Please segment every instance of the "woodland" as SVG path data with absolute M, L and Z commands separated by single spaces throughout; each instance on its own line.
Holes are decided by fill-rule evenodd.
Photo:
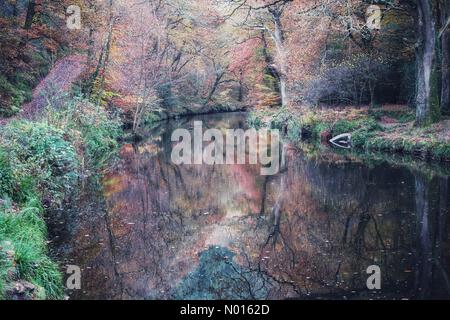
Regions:
M 351 134 L 353 148 L 363 151 L 379 151 L 390 154 L 411 155 L 423 161 L 450 162 L 450 0 L 0 0 L 0 298 L 63 299 L 62 271 L 57 261 L 48 254 L 48 232 L 44 217 L 47 212 L 63 207 L 86 177 L 101 176 L 120 151 L 123 143 L 142 139 L 142 131 L 162 121 L 190 116 L 240 111 L 247 112 L 249 126 L 279 128 L 290 141 L 310 140 L 325 143 L 338 134 Z

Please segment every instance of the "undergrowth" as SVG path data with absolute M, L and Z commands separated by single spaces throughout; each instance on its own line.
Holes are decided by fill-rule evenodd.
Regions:
M 19 281 L 26 281 L 32 284 L 35 288 L 28 298 L 35 299 L 61 299 L 64 293 L 61 275 L 58 264 L 54 262 L 48 254 L 46 225 L 43 218 L 46 208 L 61 206 L 66 198 L 75 192 L 82 175 L 93 174 L 103 167 L 119 148 L 117 140 L 121 134 L 120 122 L 110 116 L 104 108 L 96 106 L 80 98 L 72 98 L 58 108 L 49 106 L 45 116 L 42 120 L 34 122 L 25 120 L 15 121 L 0 128 L 0 298 L 10 298 L 12 286 Z

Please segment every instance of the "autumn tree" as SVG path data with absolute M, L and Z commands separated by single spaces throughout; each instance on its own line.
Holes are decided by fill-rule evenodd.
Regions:
M 241 27 L 255 30 L 259 30 L 263 32 L 262 37 L 269 36 L 275 49 L 275 59 L 269 58 L 267 60 L 269 69 L 279 83 L 278 87 L 282 106 L 287 106 L 289 103 L 289 96 L 287 86 L 287 75 L 288 71 L 287 56 L 285 45 L 285 31 L 283 27 L 282 17 L 286 8 L 293 0 L 252 1 L 247 0 L 228 0 L 231 7 L 230 11 L 227 15 L 227 18 L 235 18 Z M 263 41 L 263 45 L 267 46 L 263 50 L 268 53 L 267 42 Z
M 26 1 L 3 1 L 0 5 L 0 25 L 1 29 L 0 36 L 0 88 L 0 114 L 4 116 L 11 116 L 19 111 L 23 103 L 31 99 L 31 91 L 47 73 L 55 61 L 58 55 L 71 47 L 75 47 L 82 42 L 79 37 L 75 36 L 75 32 L 66 29 L 66 10 L 69 5 L 76 4 L 82 6 L 86 0 L 66 0 L 62 1 L 50 0 L 30 0 Z M 64 29 L 68 32 L 60 32 Z M 73 35 L 77 41 L 73 41 Z
M 418 37 L 416 51 L 417 55 L 416 112 L 416 124 L 420 126 L 426 125 L 438 119 L 440 111 L 438 80 L 438 56 L 436 50 L 436 19 L 437 1 L 433 0 L 417 0 L 417 33 Z
M 439 28 L 438 41 L 440 41 L 441 57 L 441 107 L 442 113 L 446 114 L 450 114 L 450 38 L 449 34 L 450 30 L 450 2 L 447 0 L 440 0 L 437 2 L 438 8 L 439 17 L 438 24 Z

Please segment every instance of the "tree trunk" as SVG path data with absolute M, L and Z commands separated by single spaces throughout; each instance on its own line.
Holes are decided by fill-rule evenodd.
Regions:
M 31 28 L 35 14 L 36 14 L 36 1 L 34 0 L 30 0 L 28 4 L 27 13 L 25 22 L 24 27 L 24 29 L 28 30 Z
M 278 72 L 274 66 L 273 58 L 272 57 L 269 53 L 268 45 L 265 33 L 265 31 L 261 31 L 261 37 L 263 45 L 263 55 L 265 59 L 265 62 L 267 66 L 267 73 L 272 77 L 278 81 L 274 84 L 273 90 L 277 92 L 279 95 L 280 91 L 279 84 L 280 81 Z
M 98 93 L 99 91 L 98 100 L 98 104 L 100 104 L 102 99 L 105 81 L 107 67 L 109 63 L 109 59 L 112 42 L 114 24 L 112 16 L 111 18 L 108 35 L 105 52 L 105 57 L 103 63 L 100 81 L 99 80 L 99 84 Z
M 441 48 L 441 110 L 443 114 L 450 114 L 450 50 L 450 39 L 449 34 L 447 30 L 442 33 L 440 38 Z M 450 5 L 447 0 L 440 0 L 440 25 L 443 29 L 446 26 L 447 20 L 450 16 Z
M 376 107 L 377 106 L 376 95 L 376 83 L 373 81 L 369 80 L 369 84 L 370 98 L 370 104 L 372 108 Z
M 430 181 L 422 173 L 418 172 L 415 175 L 415 204 L 417 224 L 416 223 L 417 249 L 415 279 L 415 290 L 418 295 L 418 297 L 423 299 L 429 295 L 431 289 L 432 269 L 432 247 L 429 222 L 430 210 L 430 203 L 429 199 L 430 193 Z
M 238 97 L 238 102 L 242 102 L 243 101 L 244 93 L 244 77 L 242 69 L 239 74 L 239 80 Z
M 277 62 L 278 68 L 277 72 L 279 76 L 280 92 L 281 101 L 282 107 L 288 106 L 289 100 L 287 89 L 287 69 L 286 54 L 284 46 L 284 34 L 282 25 L 281 20 L 282 10 L 278 9 L 270 9 L 269 11 L 272 16 L 274 24 L 274 32 L 273 36 L 278 56 Z
M 114 28 L 113 0 L 109 0 L 109 8 L 108 31 L 106 42 L 102 47 L 96 68 L 92 75 L 90 79 L 87 92 L 89 97 L 91 97 L 94 91 L 94 87 L 97 80 L 99 81 L 99 85 L 98 89 L 99 97 L 103 94 L 101 93 L 104 82 L 104 78 L 106 70 L 106 66 L 108 63 L 110 50 L 112 42 L 112 39 Z M 102 78 L 98 79 L 99 75 Z
M 443 261 L 445 256 L 445 252 L 444 250 L 447 237 L 446 227 L 447 225 L 447 218 L 449 211 L 448 209 L 449 201 L 448 177 L 443 177 L 439 179 L 440 181 L 440 193 L 439 210 L 436 229 L 435 256 L 434 254 L 433 260 L 439 271 L 441 278 L 447 289 L 448 294 L 450 294 L 450 280 L 446 270 L 443 266 Z
M 225 74 L 222 70 L 217 70 L 216 68 L 216 77 L 213 85 L 205 101 L 205 105 L 209 103 L 212 99 L 213 96 L 217 89 L 220 84 L 221 80 Z
M 417 63 L 416 96 L 416 125 L 420 126 L 424 126 L 438 120 L 440 112 L 439 103 L 436 45 L 435 6 L 435 0 L 417 0 L 418 12 L 418 42 L 416 48 Z
M 94 62 L 95 58 L 95 51 L 94 26 L 90 25 L 89 28 L 88 40 L 87 57 L 87 64 L 89 68 L 93 67 Z M 94 4 L 94 2 L 90 2 L 89 6 L 89 10 L 90 14 L 97 13 L 96 8 Z

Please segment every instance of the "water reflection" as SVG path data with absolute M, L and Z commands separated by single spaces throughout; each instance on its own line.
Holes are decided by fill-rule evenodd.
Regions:
M 147 133 L 148 139 L 136 145 L 124 145 L 121 151 L 121 161 L 102 179 L 103 188 L 88 186 L 85 194 L 81 196 L 76 212 L 66 212 L 53 222 L 54 248 L 67 262 L 83 267 L 82 290 L 69 293 L 73 299 L 242 299 L 328 298 L 339 299 L 364 298 L 450 298 L 450 226 L 448 219 L 448 176 L 431 170 L 425 171 L 405 165 L 393 165 L 380 161 L 369 163 L 347 155 L 338 155 L 329 151 L 313 154 L 291 147 L 285 148 L 285 169 L 275 176 L 261 176 L 258 165 L 173 165 L 170 160 L 172 129 L 180 127 L 192 128 L 193 119 L 169 122 Z M 224 128 L 245 128 L 245 114 L 202 117 L 205 127 Z M 371 265 L 380 265 L 382 276 L 382 290 L 368 291 L 366 268 Z

